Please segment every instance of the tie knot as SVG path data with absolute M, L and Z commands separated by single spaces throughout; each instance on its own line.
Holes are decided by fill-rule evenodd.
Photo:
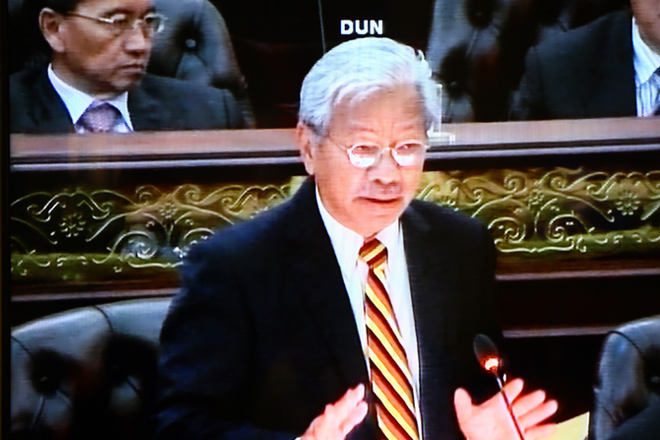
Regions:
M 387 249 L 379 240 L 374 238 L 365 241 L 359 252 L 359 258 L 367 264 L 371 270 L 384 266 L 387 262 Z
M 106 102 L 102 102 L 94 101 L 84 112 L 79 119 L 79 123 L 86 131 L 94 133 L 113 131 L 121 115 L 116 107 Z

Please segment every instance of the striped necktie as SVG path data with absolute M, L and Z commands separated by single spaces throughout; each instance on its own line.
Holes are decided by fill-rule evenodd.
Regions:
M 366 263 L 369 269 L 365 286 L 365 300 L 368 354 L 371 374 L 371 382 L 375 403 L 378 426 L 385 440 L 419 440 L 412 385 L 412 379 L 400 332 L 395 318 L 391 302 L 386 289 L 385 272 L 387 264 L 387 250 L 383 244 L 375 238 L 365 242 L 360 251 L 360 259 Z

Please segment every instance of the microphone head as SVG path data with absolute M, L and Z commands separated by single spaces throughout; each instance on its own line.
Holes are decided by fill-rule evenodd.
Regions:
M 473 346 L 476 358 L 482 367 L 486 370 L 497 375 L 502 363 L 497 349 L 495 345 L 489 337 L 483 334 L 479 334 L 474 337 Z

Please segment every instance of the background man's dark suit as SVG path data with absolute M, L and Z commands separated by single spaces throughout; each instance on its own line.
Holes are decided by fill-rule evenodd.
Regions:
M 238 128 L 246 127 L 242 111 L 229 91 L 197 85 L 174 79 L 147 75 L 128 92 L 128 107 L 134 131 L 179 130 Z M 74 132 L 73 125 L 66 107 L 50 82 L 45 69 L 22 71 L 11 76 L 9 84 L 10 110 L 10 131 L 17 133 L 67 133 Z
M 527 55 L 525 72 L 512 107 L 512 119 L 560 119 L 637 116 L 632 37 L 632 15 L 626 11 L 620 11 L 603 17 L 583 27 L 570 31 L 529 50 Z
M 302 434 L 314 418 L 322 413 L 325 405 L 337 401 L 349 387 L 370 382 L 349 299 L 335 255 L 316 204 L 313 181 L 308 180 L 290 202 L 252 221 L 220 232 L 209 241 L 192 249 L 182 271 L 184 291 L 175 299 L 162 331 L 161 392 L 157 419 L 159 439 L 278 439 L 289 439 Z M 493 287 L 494 247 L 486 229 L 477 222 L 426 203 L 414 201 L 401 217 L 417 333 L 420 361 L 421 399 L 424 439 L 462 439 L 455 421 L 452 393 L 459 386 L 465 386 L 475 398 L 495 391 L 493 379 L 480 372 L 471 347 L 474 335 L 481 332 L 499 336 L 493 321 L 490 295 Z M 352 438 L 373 438 L 369 418 L 351 434 Z

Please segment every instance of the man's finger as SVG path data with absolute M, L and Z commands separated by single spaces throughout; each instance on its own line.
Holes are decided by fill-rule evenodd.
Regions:
M 365 392 L 364 385 L 360 384 L 349 390 L 337 401 L 333 404 L 326 406 L 326 410 L 325 413 L 332 414 L 333 417 L 337 417 L 344 420 L 348 414 L 352 413 L 359 403 L 364 400 L 364 396 Z
M 540 390 L 535 391 L 525 395 L 519 395 L 517 399 L 511 402 L 512 409 L 514 413 L 518 418 L 522 417 L 529 412 L 533 410 L 543 403 L 546 399 L 546 395 L 544 391 Z
M 456 413 L 459 420 L 467 419 L 470 415 L 472 410 L 473 405 L 471 397 L 467 391 L 463 388 L 459 388 L 455 391 L 454 398 L 454 404 Z
M 365 391 L 363 385 L 359 385 L 354 388 L 349 390 L 335 403 L 326 405 L 323 414 L 316 418 L 310 425 L 306 433 L 316 440 L 343 440 L 346 435 L 358 424 L 363 420 L 368 411 L 368 406 L 364 400 L 364 395 Z M 302 438 L 309 438 L 305 434 Z
M 523 416 L 518 418 L 522 426 L 529 427 L 533 427 L 538 424 L 543 422 L 556 413 L 558 406 L 557 402 L 554 400 L 548 400 L 527 413 Z
M 505 393 L 509 402 L 513 402 L 521 393 L 524 387 L 524 383 L 522 379 L 517 378 L 510 381 L 504 385 L 503 390 Z
M 363 399 L 347 416 L 342 422 L 339 427 L 344 437 L 348 435 L 353 429 L 356 426 L 364 419 L 368 412 L 368 405 Z
M 542 424 L 544 425 L 539 425 L 524 432 L 525 440 L 540 440 L 544 439 L 548 437 L 554 433 L 556 429 L 556 424 Z

